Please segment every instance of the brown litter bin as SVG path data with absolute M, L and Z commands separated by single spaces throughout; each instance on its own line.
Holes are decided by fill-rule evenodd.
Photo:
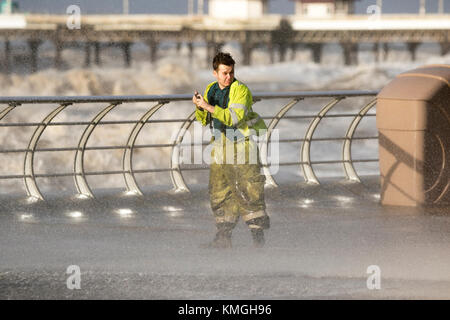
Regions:
M 385 205 L 418 206 L 450 206 L 450 65 L 430 65 L 400 74 L 391 82 L 381 90 L 377 97 L 377 126 L 379 133 L 379 150 L 381 182 L 381 203 Z

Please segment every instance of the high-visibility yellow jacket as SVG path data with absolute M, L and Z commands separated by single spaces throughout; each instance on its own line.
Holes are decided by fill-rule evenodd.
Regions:
M 251 92 L 245 84 L 235 79 L 235 80 L 230 86 L 228 98 L 228 101 L 225 106 L 221 106 L 215 105 L 214 113 L 211 114 L 214 124 L 215 130 L 232 129 L 237 130 L 244 138 L 254 134 L 258 135 L 262 133 L 261 130 L 267 129 L 263 119 L 258 114 L 252 110 L 253 100 Z M 197 108 L 196 113 L 196 118 L 204 126 L 209 124 L 208 113 L 206 110 Z M 206 88 L 204 94 L 204 98 L 209 104 L 208 94 L 212 88 L 217 88 L 218 85 L 216 81 L 209 84 Z M 217 125 L 219 121 L 223 126 Z

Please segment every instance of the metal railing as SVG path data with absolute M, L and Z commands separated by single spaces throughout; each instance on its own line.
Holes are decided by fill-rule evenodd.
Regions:
M 87 181 L 86 176 L 119 174 L 123 175 L 127 193 L 141 195 L 143 194 L 135 178 L 136 173 L 169 172 L 175 192 L 190 191 L 183 176 L 183 171 L 198 170 L 206 170 L 208 166 L 200 165 L 183 168 L 179 161 L 183 138 L 195 119 L 195 111 L 186 118 L 177 119 L 151 120 L 152 116 L 163 107 L 170 103 L 182 101 L 191 101 L 192 95 L 162 95 L 160 96 L 94 96 L 60 97 L 0 97 L 0 106 L 7 105 L 0 112 L 0 129 L 4 127 L 36 127 L 26 149 L 0 149 L 0 154 L 13 153 L 24 153 L 23 174 L 17 175 L 0 175 L 0 180 L 23 179 L 28 196 L 36 199 L 45 200 L 37 184 L 37 178 L 65 177 L 72 176 L 79 195 L 86 197 L 95 197 Z M 258 93 L 253 96 L 255 102 L 270 99 L 289 99 L 289 102 L 280 109 L 274 117 L 261 117 L 270 121 L 267 132 L 260 149 L 260 154 L 267 185 L 274 187 L 278 186 L 269 169 L 268 156 L 268 147 L 273 132 L 281 119 L 311 119 L 303 139 L 281 139 L 277 142 L 284 143 L 301 142 L 300 161 L 279 163 L 278 166 L 300 165 L 306 183 L 320 184 L 312 165 L 321 164 L 343 164 L 346 179 L 357 182 L 361 181 L 353 165 L 357 162 L 377 162 L 379 159 L 352 159 L 351 147 L 352 141 L 378 139 L 378 136 L 364 137 L 354 137 L 354 133 L 363 117 L 374 116 L 374 113 L 368 114 L 369 110 L 375 106 L 375 98 L 366 104 L 355 114 L 328 114 L 331 109 L 344 99 L 352 97 L 375 97 L 376 91 L 318 91 L 310 92 Z M 40 138 L 48 126 L 86 126 L 76 147 L 54 148 L 37 148 Z M 38 152 L 61 152 L 64 151 L 76 151 L 73 163 L 73 172 L 35 174 L 34 169 L 34 155 Z M 134 124 L 125 145 L 88 147 L 87 143 L 98 124 L 106 125 L 117 124 Z M 122 163 L 122 170 L 108 171 L 86 171 L 84 167 L 84 155 L 87 150 L 123 150 Z M 146 123 L 177 123 L 181 125 L 175 138 L 171 143 L 136 145 L 136 139 Z M 133 169 L 133 150 L 140 148 L 164 148 L 171 147 L 170 165 L 166 168 Z M 6 115 L 24 104 L 54 104 L 58 106 L 40 122 L 28 122 L 6 123 L 1 121 Z M 88 103 L 105 104 L 108 105 L 90 121 L 51 122 L 55 117 L 71 105 Z M 153 106 L 144 113 L 139 120 L 101 121 L 104 117 L 120 104 L 153 101 Z M 312 138 L 322 118 L 349 117 L 353 118 L 345 137 Z M 342 160 L 311 161 L 311 144 L 315 141 L 343 141 L 342 150 Z M 328 98 L 332 99 L 317 114 L 309 115 L 289 116 L 285 114 L 299 102 L 311 98 Z M 201 145 L 209 144 L 205 141 Z

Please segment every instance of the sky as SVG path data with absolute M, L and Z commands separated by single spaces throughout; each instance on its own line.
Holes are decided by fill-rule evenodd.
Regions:
M 56 13 L 65 14 L 67 6 L 76 5 L 80 6 L 82 13 L 93 14 L 106 13 L 122 13 L 122 0 L 16 0 L 19 4 L 21 11 L 28 12 Z M 130 6 L 130 13 L 180 14 L 186 14 L 188 0 L 129 0 Z M 420 0 L 383 0 L 383 13 L 418 13 Z M 294 1 L 290 0 L 269 0 L 269 12 L 276 14 L 294 14 Z M 360 0 L 356 2 L 355 8 L 357 13 L 362 14 L 367 13 L 367 8 L 371 5 L 376 4 L 377 0 Z M 438 4 L 438 0 L 427 0 L 427 12 L 437 12 Z M 445 11 L 450 13 L 450 0 L 444 0 Z

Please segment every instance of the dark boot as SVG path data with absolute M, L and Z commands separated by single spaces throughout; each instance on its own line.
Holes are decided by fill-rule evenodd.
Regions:
M 210 247 L 212 248 L 225 249 L 232 248 L 231 234 L 231 230 L 227 231 L 218 231 L 213 241 L 210 243 Z
M 251 230 L 253 241 L 254 246 L 258 248 L 262 248 L 264 246 L 265 242 L 264 233 L 263 229 L 257 228 L 252 228 Z
M 234 224 L 228 223 L 225 223 L 217 225 L 218 230 L 215 237 L 213 241 L 203 247 L 210 248 L 225 249 L 232 248 L 232 244 L 231 240 L 232 230 Z

